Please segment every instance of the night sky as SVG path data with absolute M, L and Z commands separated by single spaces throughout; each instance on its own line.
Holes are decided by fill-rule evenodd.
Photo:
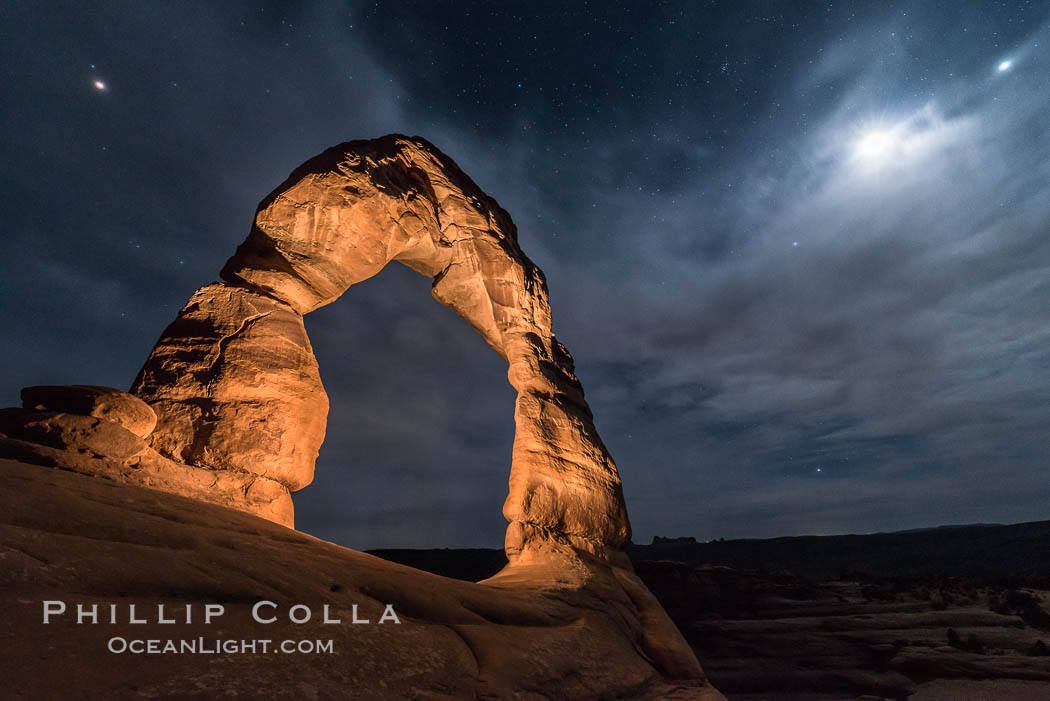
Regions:
M 599 430 L 619 466 L 637 543 L 659 536 L 734 537 L 873 532 L 966 522 L 1013 522 L 1050 516 L 1050 4 L 1018 2 L 726 2 L 411 2 L 317 4 L 4 2 L 0 15 L 3 110 L 0 405 L 14 406 L 24 385 L 84 383 L 128 387 L 159 335 L 196 288 L 210 282 L 249 230 L 256 204 L 298 164 L 335 143 L 394 132 L 423 135 L 452 157 L 517 223 L 522 248 L 548 276 L 556 332 L 573 354 Z M 429 298 L 429 280 L 393 265 L 306 319 L 332 406 L 315 482 L 295 495 L 298 528 L 352 547 L 500 546 L 513 430 L 513 398 L 504 363 L 467 324 Z

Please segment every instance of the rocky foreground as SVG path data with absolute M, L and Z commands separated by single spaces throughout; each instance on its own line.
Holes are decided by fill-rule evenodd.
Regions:
M 559 587 L 556 573 L 511 569 L 502 577 L 478 584 L 429 574 L 328 543 L 252 515 L 174 495 L 66 471 L 0 459 L 0 592 L 5 612 L 0 621 L 0 670 L 6 699 L 148 698 L 407 699 L 517 698 L 530 699 L 640 698 L 645 699 L 718 699 L 722 696 L 702 682 L 666 682 L 646 659 L 622 594 L 609 582 L 591 581 L 584 587 Z M 203 640 L 205 649 L 222 641 L 257 640 L 331 642 L 332 652 L 203 654 L 109 652 L 112 640 Z M 99 604 L 99 622 L 76 623 L 75 606 Z M 44 601 L 63 601 L 69 610 L 43 625 Z M 252 619 L 252 606 L 260 600 L 274 602 L 261 613 L 277 622 L 262 625 Z M 292 605 L 309 606 L 311 619 L 302 625 L 289 622 Z M 224 613 L 205 624 L 203 605 L 223 605 Z M 389 603 L 401 622 L 378 623 Z M 147 624 L 130 624 L 130 603 Z M 329 613 L 339 624 L 323 623 L 323 605 Z M 109 624 L 110 606 L 116 606 L 117 623 Z M 189 605 L 193 622 L 184 622 Z

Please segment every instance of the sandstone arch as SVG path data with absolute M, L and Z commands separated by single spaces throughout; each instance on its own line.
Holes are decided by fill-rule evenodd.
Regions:
M 69 496 L 92 482 L 60 488 L 56 477 L 43 494 L 96 517 L 70 523 L 94 532 L 86 539 L 98 562 L 111 562 L 112 518 L 129 528 L 177 532 L 175 554 L 127 539 L 134 553 L 152 552 L 161 568 L 182 564 L 198 582 L 213 579 L 196 561 L 201 549 L 224 553 L 207 562 L 222 577 L 235 577 L 246 567 L 222 530 L 228 528 L 254 542 L 249 560 L 279 554 L 281 563 L 334 568 L 334 557 L 370 597 L 377 586 L 403 597 L 418 615 L 425 651 L 463 643 L 470 685 L 485 699 L 542 693 L 561 698 L 724 698 L 710 687 L 688 644 L 634 571 L 622 548 L 631 537 L 617 470 L 596 432 L 568 351 L 553 336 L 544 276 L 520 250 L 511 218 L 436 148 L 420 138 L 393 135 L 374 140 L 343 143 L 306 162 L 259 205 L 251 233 L 222 270 L 222 281 L 198 289 L 159 339 L 128 393 L 98 386 L 30 387 L 22 391 L 23 408 L 0 409 L 0 457 L 77 472 L 154 490 L 131 490 L 117 497 L 101 489 L 87 501 Z M 433 296 L 468 320 L 508 363 L 508 378 L 518 393 L 506 515 L 508 568 L 484 582 L 455 584 L 322 543 L 305 557 L 286 532 L 252 519 L 186 502 L 183 496 L 245 511 L 290 527 L 294 518 L 290 492 L 309 484 L 324 435 L 328 404 L 302 317 L 396 260 L 433 279 Z M 428 661 L 424 677 L 445 693 L 447 670 Z M 80 592 L 82 565 L 65 566 Z M 55 570 L 43 560 L 50 588 Z M 166 577 L 153 583 L 171 593 Z M 369 656 L 375 669 L 384 655 Z M 253 540 L 261 525 L 268 536 Z M 264 581 L 251 575 L 249 588 Z
M 508 362 L 508 379 L 517 392 L 514 441 L 508 495 L 502 511 L 509 522 L 505 549 L 513 564 L 531 553 L 553 552 L 617 559 L 631 536 L 617 469 L 597 433 L 568 350 L 554 338 L 545 277 L 520 249 L 512 219 L 444 154 L 422 138 L 392 135 L 373 140 L 345 142 L 304 163 L 260 203 L 250 234 L 222 269 L 222 281 L 199 289 L 158 341 L 130 390 L 153 407 L 159 423 L 148 439 L 154 449 L 175 462 L 248 475 L 246 490 L 263 484 L 270 495 L 275 482 L 293 491 L 309 484 L 324 435 L 328 404 L 301 316 L 328 303 L 395 260 L 433 279 L 432 296 L 471 323 L 490 346 Z M 276 509 L 268 497 L 241 508 L 290 520 L 290 505 Z

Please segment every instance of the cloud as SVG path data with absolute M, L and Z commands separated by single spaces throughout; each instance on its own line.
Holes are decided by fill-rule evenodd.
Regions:
M 984 9 L 878 5 L 852 16 L 817 9 L 778 19 L 743 5 L 700 14 L 648 8 L 645 23 L 628 9 L 609 6 L 585 35 L 570 15 L 556 19 L 571 30 L 542 33 L 526 19 L 434 18 L 435 9 L 332 3 L 291 10 L 265 5 L 212 5 L 195 17 L 161 6 L 135 6 L 98 17 L 96 9 L 16 12 L 5 52 L 13 104 L 1 123 L 9 153 L 2 204 L 11 214 L 0 251 L 6 261 L 0 344 L 11 369 L 0 388 L 13 402 L 21 385 L 46 381 L 128 385 L 160 331 L 197 286 L 207 283 L 246 233 L 255 204 L 297 164 L 333 143 L 395 131 L 422 134 L 448 153 L 512 214 L 524 249 L 548 275 L 556 332 L 572 351 L 601 433 L 620 468 L 637 539 L 683 534 L 707 537 L 883 530 L 966 520 L 1021 520 L 1045 517 L 1046 378 L 1050 299 L 1050 152 L 1045 17 L 1006 25 Z M 429 298 L 427 280 L 393 267 L 306 319 L 333 407 L 315 484 L 296 495 L 299 524 L 311 532 L 360 547 L 499 545 L 512 438 L 511 391 L 501 362 L 470 327 Z M 875 160 L 858 158 L 857 143 L 874 130 L 890 136 Z M 111 87 L 104 96 L 87 89 L 90 63 Z
M 741 450 L 707 456 L 677 470 L 684 482 L 694 470 L 702 480 L 725 468 L 734 470 L 735 480 L 716 479 L 704 504 L 710 515 L 688 517 L 708 524 L 723 515 L 718 534 L 799 532 L 803 515 L 821 529 L 858 529 L 856 524 L 917 525 L 958 515 L 994 512 L 988 502 L 1021 518 L 1040 518 L 1042 448 L 1034 437 L 1046 435 L 1039 418 L 1049 409 L 1038 378 L 1047 365 L 1047 231 L 1050 214 L 1050 181 L 1045 176 L 1050 147 L 1045 135 L 1034 138 L 1030 124 L 1044 110 L 1048 92 L 1032 64 L 1026 84 L 1006 85 L 977 73 L 949 81 L 947 104 L 931 99 L 891 120 L 858 112 L 856 92 L 848 93 L 813 130 L 805 149 L 816 155 L 785 166 L 771 181 L 768 162 L 742 159 L 733 178 L 743 183 L 726 214 L 737 221 L 733 255 L 703 267 L 696 258 L 679 258 L 679 278 L 670 282 L 682 301 L 672 323 L 650 329 L 645 363 L 676 366 L 680 380 L 719 390 L 703 402 L 709 427 L 717 435 L 719 422 L 748 427 Z M 863 83 L 871 72 L 855 55 L 832 47 L 803 84 L 815 85 L 834 76 Z M 842 455 L 816 475 L 814 455 L 776 480 L 761 479 L 769 470 L 770 437 L 781 445 L 781 460 L 818 442 L 824 454 Z M 880 118 L 896 140 L 888 163 L 858 163 L 854 151 L 858 135 Z M 896 446 L 877 459 L 874 476 L 861 478 L 843 460 L 858 456 L 858 440 Z M 687 489 L 673 505 L 684 512 L 698 495 Z M 991 479 L 1005 490 L 994 497 L 980 492 Z M 662 517 L 651 528 L 682 528 L 673 518 Z M 702 209 L 681 216 L 704 226 Z M 908 511 L 895 506 L 904 493 L 913 505 Z M 819 427 L 839 423 L 840 427 L 822 434 Z M 1047 40 L 1043 29 L 1028 43 Z

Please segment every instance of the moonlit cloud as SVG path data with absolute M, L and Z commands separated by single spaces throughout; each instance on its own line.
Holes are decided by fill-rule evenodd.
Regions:
M 758 233 L 735 247 L 743 256 L 722 262 L 693 296 L 700 305 L 678 317 L 680 331 L 657 337 L 649 354 L 697 370 L 691 381 L 716 392 L 694 408 L 692 422 L 717 434 L 722 426 L 736 426 L 747 438 L 743 452 L 716 445 L 694 469 L 708 477 L 703 463 L 735 467 L 741 475 L 771 475 L 769 480 L 720 480 L 680 497 L 683 509 L 691 498 L 713 506 L 712 535 L 747 513 L 767 520 L 761 533 L 857 530 L 853 518 L 888 529 L 906 523 L 985 519 L 1038 518 L 1042 492 L 1039 445 L 1050 433 L 1036 416 L 1047 410 L 1035 369 L 1049 357 L 1040 348 L 1050 337 L 1041 309 L 1048 303 L 1050 191 L 1046 181 L 1048 144 L 1034 127 L 1047 100 L 1046 82 L 1013 90 L 987 85 L 977 76 L 949 81 L 938 96 L 908 109 L 909 97 L 902 93 L 895 118 L 862 114 L 849 94 L 813 132 L 809 151 L 817 156 L 784 167 L 762 199 L 777 204 L 763 208 L 746 195 L 737 199 L 737 220 Z M 730 512 L 717 505 L 734 501 L 717 493 L 737 488 L 765 495 L 774 514 L 738 501 Z M 744 193 L 759 191 L 769 180 L 768 165 L 743 161 Z M 784 463 L 810 466 L 834 456 L 820 476 L 833 480 L 819 485 Z M 928 494 L 923 505 L 900 506 L 892 495 L 920 488 Z M 805 497 L 828 490 L 836 495 L 832 511 Z M 866 494 L 884 495 L 851 511 L 840 506 Z M 980 481 L 1001 478 L 1000 488 L 977 498 Z M 673 532 L 673 518 L 659 518 L 653 531 Z M 804 245 L 785 253 L 779 242 L 798 237 Z M 872 80 L 862 68 L 856 80 Z M 738 301 L 722 304 L 733 290 Z
M 858 157 L 867 160 L 880 160 L 887 157 L 895 150 L 897 140 L 895 136 L 884 130 L 874 130 L 866 133 L 857 141 L 856 150 Z

